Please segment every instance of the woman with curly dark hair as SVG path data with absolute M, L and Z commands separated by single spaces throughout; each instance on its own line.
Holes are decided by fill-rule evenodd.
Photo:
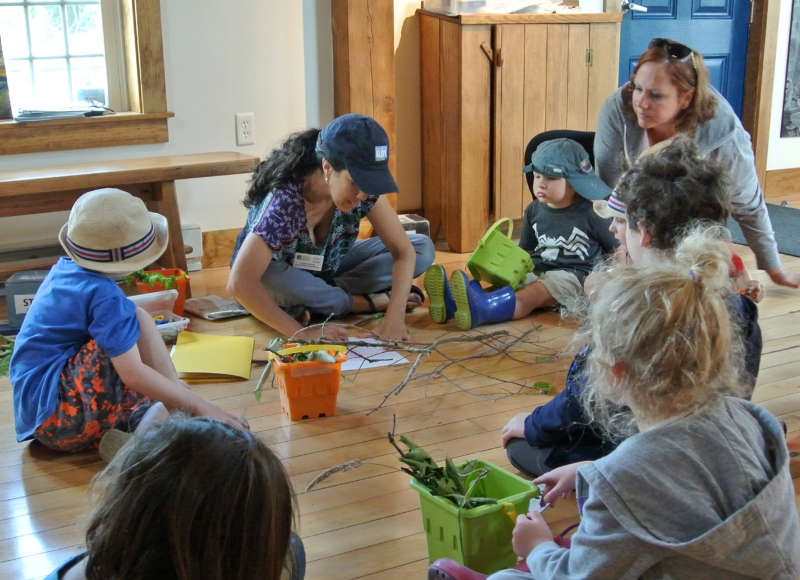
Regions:
M 257 318 L 283 335 L 290 336 L 302 329 L 310 314 L 339 317 L 352 313 L 387 312 L 375 330 L 384 339 L 405 340 L 409 338 L 404 319 L 405 312 L 422 303 L 423 293 L 410 283 L 433 262 L 434 250 L 430 237 L 416 234 L 406 235 L 391 205 L 381 194 L 395 192 L 397 188 L 388 166 L 388 137 L 377 122 L 363 115 L 349 114 L 337 118 L 321 130 L 311 129 L 293 134 L 257 166 L 244 202 L 249 211 L 246 225 L 238 237 L 231 264 L 228 290 Z M 359 223 L 366 216 L 378 236 L 357 241 Z M 346 331 L 333 325 L 325 330 L 327 337 L 346 338 Z M 301 337 L 308 339 L 319 333 L 305 331 Z

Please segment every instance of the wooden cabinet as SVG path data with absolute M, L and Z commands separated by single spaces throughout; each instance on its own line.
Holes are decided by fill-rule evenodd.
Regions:
M 450 17 L 420 10 L 422 133 L 422 195 L 424 211 L 434 237 L 441 228 L 452 251 L 471 252 L 489 224 L 490 216 L 519 218 L 531 199 L 522 172 L 524 148 L 532 137 L 543 131 L 553 129 L 593 130 L 602 101 L 617 87 L 620 14 L 465 15 Z

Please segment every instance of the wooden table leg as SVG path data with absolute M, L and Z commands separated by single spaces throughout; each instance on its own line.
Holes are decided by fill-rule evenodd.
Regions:
M 161 261 L 169 267 L 179 268 L 186 271 L 187 265 L 181 228 L 174 182 L 169 181 L 154 184 L 153 198 L 156 205 L 153 210 L 167 217 L 169 233 L 169 243 Z

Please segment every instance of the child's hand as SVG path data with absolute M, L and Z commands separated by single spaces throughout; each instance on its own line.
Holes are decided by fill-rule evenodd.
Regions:
M 578 467 L 590 461 L 583 461 L 562 466 L 546 473 L 533 480 L 534 484 L 545 484 L 545 492 L 541 501 L 542 505 L 549 504 L 554 506 L 559 498 L 564 498 L 575 489 L 576 476 Z
M 503 428 L 501 432 L 501 439 L 503 448 L 506 448 L 509 440 L 513 438 L 524 438 L 524 424 L 527 413 L 519 413 L 510 419 L 508 423 Z
M 218 420 L 238 429 L 245 431 L 249 431 L 249 425 L 244 417 L 238 418 L 210 402 L 206 402 L 203 409 L 199 410 L 195 415 L 206 416 Z
M 553 540 L 553 535 L 543 517 L 537 512 L 533 512 L 518 516 L 516 522 L 512 535 L 512 543 L 513 549 L 516 555 L 522 558 L 526 558 L 535 547 L 542 543 Z
M 752 300 L 756 303 L 758 303 L 763 299 L 765 291 L 765 287 L 763 283 L 757 280 L 748 280 L 742 289 L 743 293 Z

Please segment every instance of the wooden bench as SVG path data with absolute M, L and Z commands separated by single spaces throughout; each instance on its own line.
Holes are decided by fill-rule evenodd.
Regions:
M 186 259 L 174 184 L 175 180 L 245 173 L 251 173 L 259 161 L 258 157 L 232 152 L 210 153 L 166 156 L 110 161 L 103 161 L 30 169 L 0 171 L 0 217 L 5 217 L 68 210 L 80 195 L 90 190 L 105 187 L 116 187 L 142 198 L 149 209 L 166 216 L 169 226 L 169 244 L 160 262 L 164 267 L 175 267 L 186 270 Z

